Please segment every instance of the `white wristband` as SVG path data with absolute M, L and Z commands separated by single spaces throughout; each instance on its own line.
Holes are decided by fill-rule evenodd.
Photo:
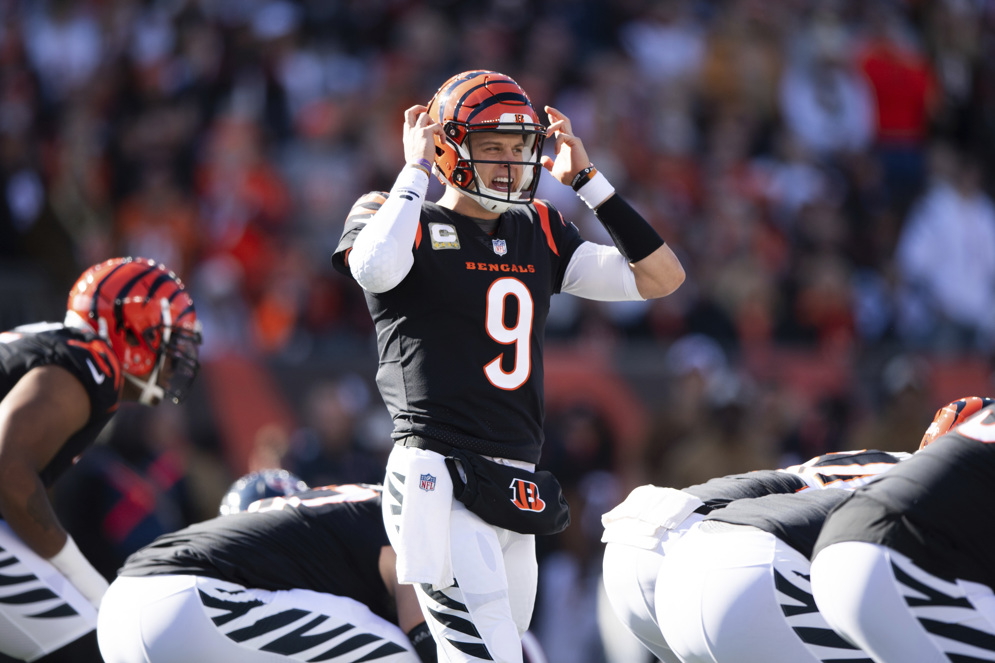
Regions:
M 615 193 L 615 189 L 601 172 L 597 171 L 595 175 L 576 192 L 583 202 L 590 208 L 594 210 Z
M 72 537 L 67 537 L 67 541 L 61 550 L 54 556 L 48 560 L 82 595 L 90 601 L 93 606 L 99 608 L 101 600 L 109 585 L 105 578 L 87 561 L 78 548 Z

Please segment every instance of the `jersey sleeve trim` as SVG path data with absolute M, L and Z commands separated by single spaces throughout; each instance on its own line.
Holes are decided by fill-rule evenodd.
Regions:
M 551 231 L 549 209 L 545 203 L 536 199 L 533 204 L 538 214 L 542 230 L 547 240 L 547 244 L 555 255 L 559 256 L 559 252 Z

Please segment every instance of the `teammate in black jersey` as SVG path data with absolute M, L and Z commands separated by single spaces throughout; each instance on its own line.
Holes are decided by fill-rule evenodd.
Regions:
M 566 525 L 566 507 L 551 476 L 533 474 L 543 440 L 543 335 L 551 296 L 561 291 L 596 300 L 639 300 L 670 295 L 685 278 L 679 260 L 647 222 L 616 194 L 606 178 L 593 167 L 568 118 L 552 107 L 544 108 L 552 124 L 543 127 L 525 91 L 508 76 L 488 71 L 469 71 L 446 81 L 427 106 L 413 106 L 405 112 L 403 134 L 406 163 L 389 194 L 375 193 L 362 197 L 353 208 L 332 262 L 362 286 L 376 327 L 379 353 L 378 387 L 393 419 L 396 445 L 388 461 L 383 512 L 397 555 L 401 582 L 416 584 L 423 609 L 446 660 L 520 662 L 519 639 L 531 620 L 537 582 L 534 534 L 554 532 Z M 589 243 L 548 203 L 533 199 L 543 167 L 562 184 L 571 185 L 612 235 L 614 247 Z M 438 204 L 424 201 L 432 169 L 446 187 Z M 555 159 L 541 154 L 546 137 L 553 136 Z
M 98 631 L 101 653 L 106 663 L 155 663 L 171 661 L 220 661 L 259 662 L 328 660 L 343 662 L 365 660 L 392 663 L 435 662 L 435 650 L 421 614 L 412 587 L 397 585 L 393 556 L 381 519 L 381 486 L 358 484 L 314 488 L 253 502 L 246 511 L 231 513 L 231 499 L 222 504 L 229 513 L 163 536 L 128 558 L 108 592 L 100 611 Z M 427 657 L 420 658 L 406 633 L 421 642 Z M 295 481 L 286 484 L 294 490 L 301 484 Z
M 167 397 L 179 403 L 197 374 L 200 328 L 192 301 L 178 278 L 164 266 L 145 259 L 116 258 L 94 266 L 82 274 L 70 292 L 64 324 L 40 323 L 19 327 L 0 335 L 0 550 L 0 652 L 22 660 L 34 661 L 75 641 L 74 647 L 95 649 L 93 638 L 79 639 L 93 631 L 106 581 L 87 561 L 57 519 L 45 491 L 93 441 L 123 400 L 153 405 Z M 82 652 L 73 659 L 83 661 Z
M 265 470 L 245 476 L 232 486 L 221 505 L 222 516 L 161 537 L 129 558 L 104 598 L 97 630 L 105 663 L 157 663 L 206 660 L 250 662 L 305 661 L 376 661 L 384 663 L 436 662 L 436 649 L 411 586 L 397 584 L 394 554 L 387 539 L 381 514 L 382 486 L 363 484 L 331 486 L 312 489 L 284 470 Z M 542 651 L 531 638 L 526 661 L 544 663 Z
M 649 485 L 634 489 L 623 503 L 602 517 L 605 527 L 604 584 L 612 615 L 604 612 L 600 627 L 609 634 L 620 624 L 663 663 L 710 659 L 701 657 L 706 637 L 716 638 L 704 628 L 682 634 L 688 619 L 705 621 L 699 605 L 705 590 L 732 589 L 732 585 L 707 586 L 700 580 L 715 571 L 706 565 L 723 565 L 723 573 L 744 575 L 760 568 L 737 566 L 744 558 L 721 556 L 750 548 L 770 561 L 781 559 L 796 570 L 807 566 L 807 556 L 827 508 L 849 491 L 891 468 L 910 454 L 864 450 L 824 454 L 797 466 L 776 470 L 760 470 L 718 478 L 679 490 Z M 717 660 L 814 661 L 781 613 L 773 584 L 761 582 L 774 576 L 769 567 L 753 581 L 751 623 L 724 624 L 720 642 L 710 642 L 709 651 L 734 651 Z M 728 522 L 759 527 L 722 537 L 700 534 L 703 520 Z M 731 593 L 710 596 L 709 615 L 714 618 L 730 607 Z M 766 645 L 748 653 L 750 642 L 740 639 L 744 629 Z M 782 500 L 785 495 L 821 493 L 803 500 Z M 767 658 L 775 650 L 787 658 Z M 788 574 L 797 585 L 798 577 Z M 663 624 L 667 614 L 671 623 Z
M 995 661 L 995 521 L 990 514 L 992 487 L 995 483 L 995 405 L 987 405 L 920 450 L 879 480 L 855 492 L 829 515 L 816 544 L 810 578 L 818 607 L 836 632 L 866 650 L 877 663 Z

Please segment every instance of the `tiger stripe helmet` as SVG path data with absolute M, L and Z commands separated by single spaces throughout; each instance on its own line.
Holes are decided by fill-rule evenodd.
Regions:
M 972 396 L 955 400 L 938 410 L 922 439 L 919 448 L 922 449 L 961 423 L 965 419 L 989 405 L 995 402 L 993 398 Z
M 184 398 L 199 369 L 198 353 L 201 340 L 201 326 L 192 300 L 178 277 L 164 266 L 148 259 L 127 257 L 111 259 L 91 267 L 82 274 L 69 292 L 65 325 L 91 330 L 107 341 L 120 362 L 126 379 L 142 390 L 138 401 L 145 404 L 156 404 L 167 395 L 177 404 Z
M 444 138 L 436 137 L 436 174 L 444 185 L 452 187 L 474 199 L 490 212 L 502 213 L 516 204 L 530 204 L 534 199 L 542 167 L 541 158 L 547 128 L 540 122 L 527 94 L 511 77 L 493 71 L 475 70 L 456 75 L 442 85 L 428 104 L 429 118 L 442 126 Z M 521 134 L 525 137 L 525 149 L 520 163 L 473 160 L 471 147 L 474 133 L 494 131 Z M 482 184 L 475 167 L 476 163 L 499 163 L 523 167 L 523 175 L 510 191 L 499 191 Z

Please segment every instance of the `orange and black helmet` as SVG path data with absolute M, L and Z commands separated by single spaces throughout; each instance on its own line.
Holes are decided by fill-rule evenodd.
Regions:
M 542 167 L 541 158 L 546 129 L 541 123 L 526 92 L 510 77 L 493 71 L 475 70 L 456 75 L 442 85 L 428 104 L 429 117 L 442 126 L 445 139 L 436 138 L 436 168 L 440 181 L 472 197 L 488 210 L 501 214 L 515 204 L 528 204 L 533 201 Z M 521 162 L 491 161 L 472 158 L 472 135 L 480 132 L 504 132 L 524 135 L 525 147 Z M 513 184 L 507 192 L 487 187 L 479 178 L 475 168 L 477 163 L 498 163 L 507 165 Z M 511 177 L 513 167 L 522 167 L 521 177 Z
M 66 325 L 89 329 L 105 339 L 120 362 L 126 378 L 143 391 L 139 401 L 150 405 L 168 395 L 177 403 L 185 396 L 199 369 L 198 352 L 201 341 L 201 332 L 193 302 L 179 278 L 164 266 L 152 260 L 128 257 L 111 259 L 91 267 L 80 276 L 70 291 L 67 304 Z
M 961 423 L 973 414 L 995 402 L 993 398 L 972 396 L 959 399 L 948 404 L 938 410 L 922 439 L 919 448 L 922 449 Z

